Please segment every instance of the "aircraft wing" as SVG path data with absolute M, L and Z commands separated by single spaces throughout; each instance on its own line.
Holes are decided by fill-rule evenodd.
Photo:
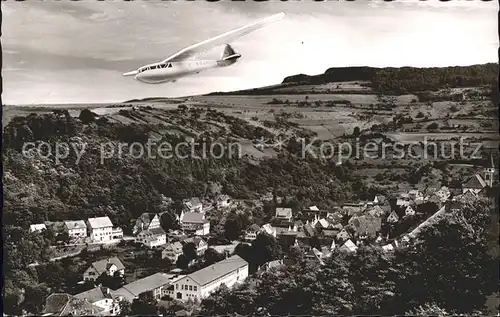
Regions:
M 161 62 L 163 63 L 168 62 L 181 61 L 189 58 L 199 53 L 204 52 L 221 45 L 227 44 L 232 41 L 240 37 L 248 34 L 266 26 L 283 18 L 286 15 L 282 12 L 240 28 L 227 32 L 212 38 L 187 47 L 172 55 L 166 59 Z

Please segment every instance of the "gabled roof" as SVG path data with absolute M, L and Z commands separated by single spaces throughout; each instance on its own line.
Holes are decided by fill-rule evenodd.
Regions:
M 359 217 L 353 218 L 349 221 L 349 224 L 357 233 L 362 235 L 367 234 L 374 237 L 381 230 L 382 222 L 380 217 L 376 217 L 369 215 L 364 215 Z
M 205 285 L 213 281 L 218 278 L 226 275 L 238 269 L 247 266 L 249 264 L 238 255 L 233 256 L 202 269 L 188 275 L 189 277 L 201 286 Z
M 106 272 L 107 268 L 110 263 L 114 264 L 117 268 L 117 270 L 124 270 L 125 268 L 121 261 L 116 257 L 110 257 L 112 258 L 105 259 L 98 261 L 92 263 L 91 265 L 98 273 L 100 275 L 105 272 Z
M 204 219 L 204 214 L 196 212 L 186 212 L 188 213 L 184 213 L 184 215 L 182 219 L 181 218 L 181 222 L 186 223 L 196 223 L 200 224 L 208 222 L 208 220 Z
M 79 229 L 86 229 L 87 227 L 84 221 L 82 220 L 79 220 L 75 221 L 64 221 L 64 223 L 66 227 L 68 230 Z
M 292 213 L 292 208 L 278 207 L 276 209 L 276 217 L 291 218 L 292 218 L 293 214 Z
M 184 204 L 189 208 L 194 208 L 200 206 L 202 204 L 199 198 L 197 197 L 192 197 L 191 199 L 185 200 L 184 199 Z
M 247 232 L 256 232 L 260 231 L 261 228 L 256 224 L 252 224 L 247 230 Z
M 160 227 L 161 228 L 155 228 L 148 230 L 141 231 L 139 234 L 140 236 L 152 238 L 162 235 L 166 235 L 165 231 Z
M 309 224 L 305 224 L 303 228 L 304 228 L 304 230 L 307 234 L 307 235 L 311 237 L 315 235 L 316 233 L 315 229 Z
M 344 251 L 348 251 L 352 252 L 356 251 L 358 247 L 349 239 L 342 245 L 340 249 Z
M 195 236 L 197 237 L 191 237 L 184 240 L 183 241 L 184 244 L 190 243 L 194 243 L 197 247 L 201 244 L 206 244 L 206 243 L 201 237 Z
M 113 292 L 113 296 L 123 296 L 131 302 L 134 298 L 145 292 L 150 291 L 169 284 L 177 280 L 174 275 L 162 273 L 156 273 L 154 274 L 125 285 L 119 289 Z
M 88 219 L 89 225 L 92 229 L 102 228 L 109 227 L 113 227 L 113 225 L 109 217 L 105 216 L 104 217 L 90 218 Z
M 42 223 L 43 224 L 34 224 L 30 225 L 30 230 L 33 231 L 42 230 L 46 229 L 46 225 Z
M 157 214 L 153 213 L 143 213 L 136 221 L 136 223 L 141 223 L 141 222 L 147 226 L 148 225 L 152 222 L 154 218 L 158 216 Z
M 311 206 L 310 205 L 309 210 L 314 211 L 319 211 L 319 208 L 316 206 Z
M 183 251 L 183 247 L 181 243 L 177 241 L 176 242 L 170 243 L 165 246 L 162 252 L 165 251 L 172 251 L 178 253 L 182 253 Z
M 476 174 L 468 180 L 463 186 L 463 188 L 467 188 L 480 189 L 484 188 L 487 184 L 479 174 Z
M 104 309 L 94 305 L 76 297 L 66 293 L 53 293 L 47 297 L 44 309 L 41 314 L 47 314 L 59 316 L 63 316 L 71 314 L 78 316 L 84 316 L 88 315 L 91 316 L 102 315 L 104 310 Z

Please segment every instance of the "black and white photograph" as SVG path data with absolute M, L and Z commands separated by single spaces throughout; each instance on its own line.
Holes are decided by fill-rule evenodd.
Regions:
M 499 1 L 380 0 L 352 1 L 275 0 L 261 1 L 142 0 L 118 1 L 19 1 L 1 1 L 2 129 L 3 316 L 500 316 L 498 172 L 499 160 Z

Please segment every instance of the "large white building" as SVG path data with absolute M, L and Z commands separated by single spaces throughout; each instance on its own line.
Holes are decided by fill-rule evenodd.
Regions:
M 230 288 L 246 279 L 248 275 L 248 263 L 237 255 L 235 255 L 224 260 L 183 277 L 172 283 L 174 288 L 172 297 L 177 300 L 186 301 L 190 299 L 193 300 L 201 300 L 207 297 L 224 283 L 229 288 Z
M 68 233 L 70 237 L 86 237 L 87 235 L 87 227 L 84 221 L 82 220 L 78 220 L 76 221 L 64 221 L 65 227 L 65 229 Z
M 88 229 L 91 240 L 96 242 L 101 241 L 109 241 L 112 239 L 113 231 L 113 225 L 109 217 L 105 216 L 106 217 L 88 218 L 87 225 Z

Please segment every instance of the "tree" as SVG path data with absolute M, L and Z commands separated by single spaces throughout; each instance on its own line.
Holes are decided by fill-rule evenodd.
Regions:
M 197 258 L 198 257 L 195 243 L 191 242 L 184 244 L 183 249 L 183 255 L 188 259 L 186 260 L 190 261 Z
M 225 221 L 224 228 L 224 235 L 228 240 L 233 241 L 239 238 L 242 234 L 242 227 L 241 222 L 238 218 L 232 217 L 233 218 L 229 218 Z
M 356 137 L 360 135 L 360 128 L 357 126 L 356 126 L 353 131 L 353 136 Z
M 491 252 L 493 244 L 490 233 L 492 226 L 498 226 L 498 221 L 494 221 L 495 212 L 488 201 L 477 200 L 463 206 L 461 210 L 446 213 L 440 221 L 423 229 L 419 235 L 419 239 L 414 245 L 397 253 L 397 261 L 401 277 L 397 281 L 399 292 L 398 302 L 407 303 L 408 307 L 402 311 L 432 302 L 449 312 L 469 314 L 484 308 L 487 296 L 498 290 L 498 255 Z M 412 295 L 406 293 L 411 289 Z
M 176 226 L 176 220 L 174 216 L 169 212 L 165 212 L 161 214 L 160 219 L 160 223 L 162 228 L 167 232 L 175 228 Z
M 223 260 L 225 258 L 224 254 L 222 254 L 218 252 L 214 249 L 213 248 L 209 248 L 205 251 L 204 256 L 205 265 L 209 265 Z
M 96 116 L 97 115 L 88 109 L 86 108 L 80 112 L 79 118 L 80 120 L 83 124 L 87 124 L 95 121 Z

